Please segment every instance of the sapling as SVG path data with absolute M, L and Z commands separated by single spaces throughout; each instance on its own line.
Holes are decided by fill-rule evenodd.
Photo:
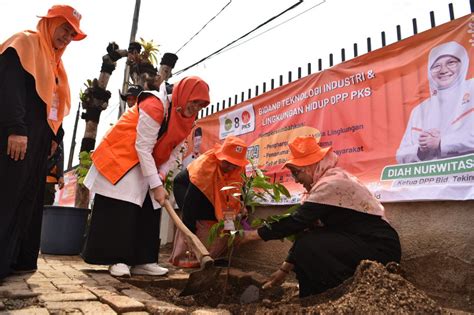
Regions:
M 229 196 L 240 202 L 240 212 L 232 218 L 233 224 L 233 229 L 227 229 L 229 217 L 220 220 L 211 227 L 208 238 L 208 244 L 210 245 L 215 241 L 217 237 L 227 237 L 228 256 L 227 269 L 222 298 L 224 298 L 229 276 L 231 261 L 235 243 L 238 236 L 242 237 L 245 229 L 251 228 L 247 221 L 248 210 L 253 215 L 257 206 L 260 206 L 262 201 L 274 200 L 276 202 L 280 202 L 282 194 L 289 198 L 290 194 L 284 185 L 278 182 L 271 182 L 270 178 L 264 174 L 264 171 L 257 167 L 251 159 L 251 170 L 249 174 L 245 172 L 241 173 L 242 182 L 231 183 L 229 186 L 222 187 L 221 191 L 226 192 L 228 197 Z M 261 218 L 262 222 L 266 221 Z M 229 202 L 229 197 L 226 200 Z

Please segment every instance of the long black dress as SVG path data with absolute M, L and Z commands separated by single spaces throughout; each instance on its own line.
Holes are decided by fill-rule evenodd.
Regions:
M 305 202 L 292 216 L 271 224 L 271 229 L 264 227 L 258 229 L 259 236 L 264 240 L 280 239 L 290 235 L 296 234 L 297 238 L 289 252 L 286 260 L 295 266 L 294 271 L 299 282 L 300 292 L 300 297 L 320 293 L 338 285 L 351 276 L 362 259 L 369 259 L 385 264 L 391 261 L 399 262 L 401 257 L 401 248 L 397 232 L 385 221 L 381 217 L 335 206 L 309 202 Z M 322 227 L 315 224 L 319 219 L 323 223 Z
M 196 222 L 199 220 L 216 220 L 214 208 L 212 204 L 202 191 L 190 181 L 189 172 L 186 168 L 178 173 L 173 182 L 173 191 L 177 205 L 181 210 L 183 223 L 189 228 L 191 232 L 196 233 Z M 197 208 L 200 211 L 196 211 Z
M 92 213 L 91 221 L 81 256 L 88 264 L 97 264 L 110 265 L 119 263 L 123 263 L 132 266 L 157 262 L 161 241 L 159 235 L 161 220 L 161 209 L 154 209 L 149 193 L 147 194 L 142 207 L 132 203 L 96 194 L 94 198 L 94 205 Z
M 36 91 L 34 78 L 24 70 L 17 54 L 13 48 L 8 48 L 0 57 L 0 203 L 0 280 L 6 276 L 13 270 L 27 270 L 36 269 L 40 240 L 47 158 L 53 137 L 60 142 L 61 135 L 55 137 L 47 122 L 46 115 L 46 105 L 40 98 Z M 12 134 L 28 136 L 27 151 L 24 160 L 15 161 L 7 155 L 8 136 Z

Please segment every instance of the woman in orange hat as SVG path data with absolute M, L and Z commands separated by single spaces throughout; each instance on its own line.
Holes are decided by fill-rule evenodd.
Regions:
M 241 174 L 245 171 L 245 166 L 250 162 L 246 159 L 247 147 L 245 142 L 236 136 L 228 136 L 221 145 L 217 144 L 211 149 L 202 154 L 175 177 L 173 185 L 173 190 L 176 201 L 182 213 L 182 219 L 184 224 L 201 239 L 205 240 L 211 226 L 218 221 L 224 219 L 226 215 L 234 216 L 239 214 L 242 209 L 240 201 L 230 195 L 236 191 L 228 190 L 221 191 L 224 186 L 235 185 L 242 182 Z M 183 267 L 194 267 L 199 264 L 189 265 L 185 255 L 187 247 L 184 243 L 184 239 L 180 232 L 176 232 L 173 252 L 170 260 L 175 265 Z M 211 257 L 218 258 L 226 248 L 217 243 L 209 249 Z
M 165 275 L 169 270 L 158 265 L 161 206 L 167 197 L 163 182 L 170 166 L 174 164 L 182 144 L 191 131 L 199 111 L 209 104 L 209 88 L 206 82 L 200 78 L 191 76 L 184 78 L 174 85 L 171 104 L 165 92 L 147 91 L 140 93 L 137 105 L 128 109 L 107 133 L 92 155 L 93 164 L 83 183 L 95 194 L 90 226 L 82 255 L 86 263 L 95 264 L 110 265 L 109 272 L 114 276 L 128 276 L 132 274 L 153 275 Z
M 253 231 L 244 232 L 243 242 L 261 239 L 266 241 L 296 235 L 296 239 L 287 258 L 264 286 L 269 287 L 281 284 L 290 272 L 294 271 L 299 282 L 300 297 L 320 293 L 341 283 L 352 275 L 361 260 L 368 259 L 385 264 L 392 261 L 399 262 L 401 257 L 401 249 L 398 234 L 389 224 L 384 216 L 384 208 L 365 186 L 355 177 L 337 166 L 337 155 L 331 151 L 331 147 L 321 148 L 314 137 L 298 137 L 289 143 L 290 158 L 285 165 L 291 172 L 296 181 L 304 186 L 308 193 L 302 205 L 290 216 L 279 221 Z
M 37 260 L 39 248 L 43 206 L 43 196 L 48 155 L 56 150 L 57 144 L 61 142 L 63 133 L 61 126 L 64 117 L 69 113 L 70 103 L 70 93 L 67 75 L 61 60 L 62 55 L 70 42 L 84 39 L 86 35 L 80 29 L 81 16 L 74 8 L 64 5 L 56 5 L 50 8 L 46 16 L 42 16 L 37 25 L 37 31 L 26 31 L 15 34 L 0 45 L 0 179 L 0 199 L 2 203 L 0 218 L 0 280 L 12 271 L 33 271 L 37 269 Z

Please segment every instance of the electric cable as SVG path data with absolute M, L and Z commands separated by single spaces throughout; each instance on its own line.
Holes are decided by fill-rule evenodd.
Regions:
M 293 9 L 302 3 L 303 3 L 303 0 L 299 0 L 299 1 L 283 11 L 267 20 L 256 27 L 250 31 L 236 39 L 227 44 L 221 48 L 212 53 L 198 61 L 176 72 L 174 75 L 178 75 L 191 68 L 197 65 L 213 56 L 217 54 L 226 48 L 230 46 L 241 39 L 246 37 L 250 34 L 282 15 L 287 12 Z
M 304 11 L 301 12 L 285 21 L 281 22 L 281 23 L 274 26 L 246 40 L 224 50 L 218 53 L 219 54 L 229 51 L 258 37 L 282 25 L 294 19 L 323 4 L 327 1 L 325 0 L 322 1 Z
M 106 110 L 107 111 L 108 109 L 108 111 L 106 114 L 104 111 L 104 116 L 101 118 L 104 119 L 108 118 L 111 114 L 115 112 L 116 109 L 120 106 L 120 102 L 116 104 L 111 107 L 108 106 Z
M 230 0 L 217 14 L 213 17 L 197 32 L 184 44 L 175 52 L 175 54 L 179 54 L 177 53 L 183 48 L 191 41 L 212 21 L 225 10 L 227 6 L 229 6 L 232 1 L 233 0 Z

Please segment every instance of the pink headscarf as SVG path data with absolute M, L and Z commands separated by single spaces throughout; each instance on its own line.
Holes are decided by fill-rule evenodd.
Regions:
M 311 188 L 305 201 L 336 206 L 351 209 L 356 211 L 379 216 L 387 222 L 384 213 L 384 207 L 362 183 L 354 176 L 342 169 L 336 166 L 338 159 L 336 154 L 332 152 L 328 152 L 322 160 L 316 163 L 304 167 L 304 171 L 313 174 L 313 181 Z

